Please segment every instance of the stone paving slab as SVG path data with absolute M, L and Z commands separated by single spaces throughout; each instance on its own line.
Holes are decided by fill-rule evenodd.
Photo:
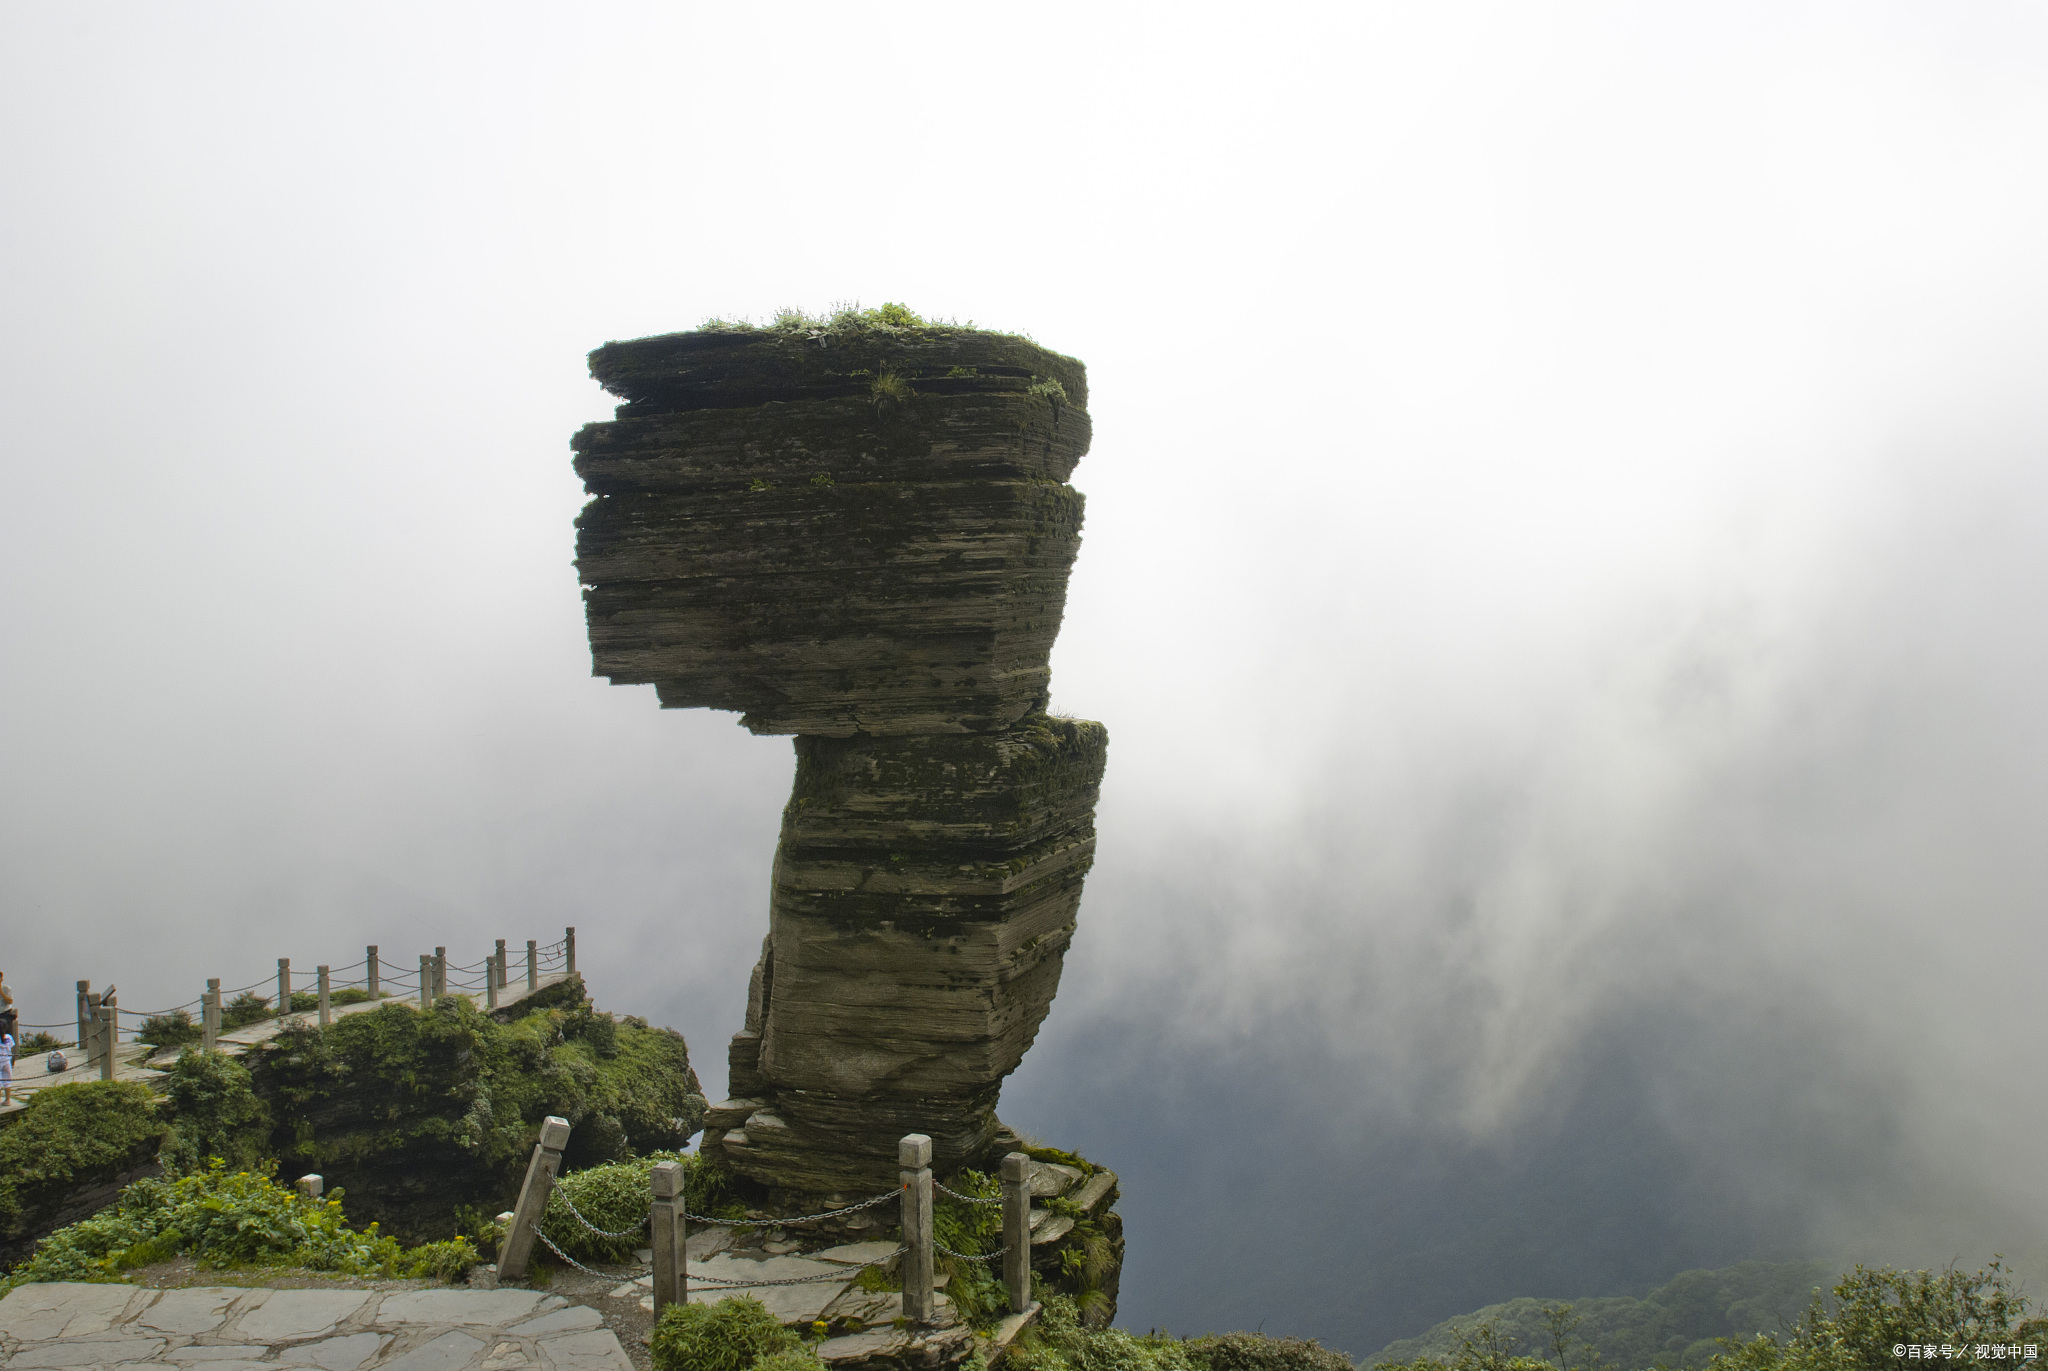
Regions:
M 0 1301 L 0 1366 L 9 1371 L 56 1371 L 60 1368 L 181 1367 L 191 1371 L 270 1371 L 285 1367 L 319 1371 L 567 1371 L 631 1371 L 632 1363 L 593 1311 L 538 1291 L 438 1289 L 381 1294 L 352 1290 L 195 1287 L 160 1291 L 124 1285 L 57 1282 L 21 1286 Z

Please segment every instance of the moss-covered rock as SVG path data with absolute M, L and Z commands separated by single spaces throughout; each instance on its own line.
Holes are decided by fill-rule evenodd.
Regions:
M 388 1231 L 414 1243 L 451 1234 L 457 1208 L 495 1212 L 511 1202 L 543 1117 L 560 1114 L 573 1125 L 566 1163 L 573 1168 L 683 1145 L 701 1122 L 705 1103 L 680 1034 L 597 1012 L 578 993 L 566 1003 L 530 1010 L 503 1024 L 458 996 L 445 997 L 424 1013 L 399 1002 L 339 1019 L 328 1028 L 293 1023 L 251 1055 L 254 1082 L 275 1120 L 272 1143 L 285 1175 L 321 1172 L 330 1186 L 343 1186 L 352 1219 L 380 1221 Z
M 0 1261 L 16 1260 L 41 1235 L 88 1215 L 112 1199 L 126 1183 L 156 1170 L 156 1157 L 168 1123 L 152 1090 L 136 1082 L 112 1081 L 60 1085 L 37 1092 L 25 1109 L 0 1129 Z

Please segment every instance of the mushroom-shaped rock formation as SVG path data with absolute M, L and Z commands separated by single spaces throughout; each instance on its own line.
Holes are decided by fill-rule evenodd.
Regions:
M 1017 1067 L 1051 1005 L 1094 847 L 1093 815 L 1107 748 L 1102 725 L 1046 715 L 1050 657 L 1079 540 L 1083 497 L 1065 482 L 1090 442 L 1083 365 L 1008 334 L 841 319 L 831 325 L 700 331 L 607 345 L 591 354 L 591 373 L 625 404 L 575 437 L 576 468 L 593 498 L 578 521 L 578 557 L 596 673 L 619 683 L 653 683 L 664 706 L 735 709 L 755 733 L 796 733 L 797 775 L 776 858 L 770 929 L 730 1057 L 731 1099 L 713 1110 L 704 1145 L 741 1172 L 788 1193 L 811 1194 L 892 1184 L 898 1138 L 913 1131 L 932 1137 L 940 1170 L 983 1159 L 994 1138 L 1000 1081 Z

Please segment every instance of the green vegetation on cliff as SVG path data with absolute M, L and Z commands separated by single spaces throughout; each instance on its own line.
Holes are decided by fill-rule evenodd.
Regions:
M 1119 1329 L 1088 1328 L 1074 1300 L 1060 1293 L 1045 1296 L 1041 1317 L 1020 1335 L 1004 1362 L 1018 1371 L 1352 1371 L 1348 1358 L 1309 1339 L 1268 1337 L 1255 1333 L 1237 1333 L 1182 1339 L 1161 1332 L 1142 1337 Z
M 576 982 L 567 982 L 557 1003 L 529 1009 L 503 1024 L 459 996 L 444 997 L 423 1013 L 398 1003 L 342 1018 L 327 1028 L 291 1023 L 250 1057 L 254 1086 L 275 1120 L 270 1142 L 287 1175 L 316 1171 L 350 1191 L 349 1211 L 414 1241 L 449 1235 L 457 1208 L 495 1213 L 511 1200 L 544 1116 L 564 1116 L 574 1129 L 565 1160 L 571 1169 L 682 1146 L 700 1123 L 705 1104 L 680 1034 L 593 1011 Z
M 21 1114 L 0 1131 L 0 1248 L 10 1248 L 62 1221 L 60 1215 L 101 1186 L 111 1187 L 125 1174 L 150 1164 L 163 1140 L 166 1124 L 153 1091 L 140 1083 L 115 1081 L 75 1083 L 47 1088 L 33 1096 Z
M 314 1204 L 260 1173 L 231 1171 L 217 1161 L 206 1169 L 174 1180 L 144 1179 L 126 1186 L 115 1204 L 42 1240 L 33 1257 L 0 1283 L 0 1293 L 16 1284 L 41 1281 L 108 1281 L 133 1268 L 187 1254 L 212 1267 L 290 1266 L 357 1276 L 430 1276 L 446 1280 L 460 1276 L 478 1259 L 474 1248 L 463 1238 L 407 1250 L 372 1226 L 356 1232 L 344 1221 L 339 1194 Z

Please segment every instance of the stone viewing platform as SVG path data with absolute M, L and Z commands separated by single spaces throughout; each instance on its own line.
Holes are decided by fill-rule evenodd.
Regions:
M 282 1367 L 351 1371 L 372 1365 L 383 1371 L 631 1371 L 634 1364 L 594 1310 L 536 1290 L 429 1289 L 389 1293 L 344 1289 L 258 1289 L 208 1286 L 161 1290 L 126 1285 L 55 1282 L 20 1286 L 0 1301 L 0 1364 L 10 1369 L 202 1366 L 211 1371 L 270 1371 Z

